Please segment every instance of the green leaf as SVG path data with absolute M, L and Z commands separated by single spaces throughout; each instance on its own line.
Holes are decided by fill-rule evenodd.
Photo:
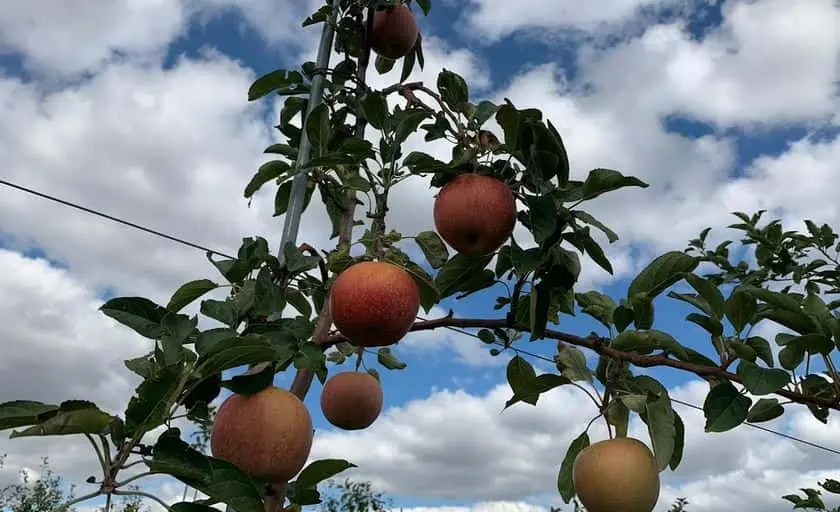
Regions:
M 780 404 L 778 399 L 774 398 L 760 398 L 750 409 L 747 417 L 747 421 L 754 423 L 769 421 L 784 415 L 784 409 Z
M 691 305 L 698 309 L 709 316 L 713 316 L 714 314 L 711 307 L 703 298 L 696 294 L 684 293 L 680 293 L 673 291 L 669 291 L 666 296 L 670 298 L 676 299 Z
M 296 489 L 305 488 L 314 489 L 320 483 L 333 477 L 346 470 L 358 466 L 343 459 L 323 459 L 314 461 L 306 466 L 300 473 L 295 481 Z
M 273 384 L 276 367 L 274 362 L 261 362 L 251 367 L 245 372 L 241 374 L 232 376 L 231 379 L 221 382 L 220 386 L 224 387 L 237 394 L 244 395 L 250 395 L 255 394 Z
M 389 115 L 389 109 L 385 97 L 382 93 L 373 91 L 368 93 L 363 96 L 360 102 L 361 112 L 365 120 L 374 128 L 379 130 L 383 130 Z
M 0 430 L 3 430 L 25 426 L 36 425 L 39 421 L 39 417 L 48 417 L 49 414 L 55 414 L 59 409 L 58 405 L 45 404 L 41 402 L 24 400 L 17 400 L 0 403 Z
M 735 428 L 746 420 L 752 401 L 749 397 L 742 395 L 730 382 L 726 381 L 712 387 L 704 402 L 703 408 L 706 419 L 705 432 L 724 432 Z
M 750 393 L 757 395 L 764 395 L 774 393 L 790 383 L 791 378 L 789 373 L 780 369 L 769 369 L 763 368 L 747 360 L 741 360 L 736 371 L 737 375 L 741 377 L 744 385 Z
M 166 367 L 158 370 L 152 377 L 145 380 L 136 388 L 135 394 L 130 400 L 125 413 L 126 435 L 130 437 L 139 432 L 146 432 L 164 423 L 169 411 L 170 404 L 174 402 L 175 394 L 178 390 L 181 375 L 176 367 Z
M 585 381 L 592 382 L 593 378 L 592 371 L 588 368 L 585 354 L 579 348 L 563 344 L 558 344 L 558 353 L 553 357 L 557 368 L 563 376 L 573 381 Z
M 272 160 L 261 165 L 255 174 L 245 188 L 243 194 L 245 198 L 250 198 L 265 184 L 271 180 L 277 179 L 293 170 L 291 166 L 286 162 L 279 160 Z
M 609 243 L 613 243 L 619 239 L 618 235 L 590 214 L 584 211 L 577 210 L 573 210 L 572 215 L 584 222 L 602 231 L 607 237 Z
M 677 342 L 671 335 L 659 330 L 652 329 L 648 330 L 644 330 L 624 331 L 614 338 L 610 344 L 610 347 L 616 350 L 624 352 L 637 352 L 641 354 L 648 354 L 657 349 L 672 353 L 682 359 L 684 359 L 688 357 L 684 347 Z
M 287 303 L 296 309 L 303 317 L 308 318 L 312 316 L 312 307 L 306 297 L 298 290 L 294 290 L 287 293 L 286 297 Z
M 456 112 L 464 112 L 465 107 L 469 100 L 469 93 L 468 86 L 464 79 L 459 75 L 444 68 L 438 75 L 437 82 L 437 88 L 444 103 Z
M 152 354 L 127 360 L 124 360 L 124 365 L 131 371 L 135 373 L 144 379 L 145 379 L 152 375 L 155 369 L 155 361 L 150 357 L 153 353 Z
M 186 442 L 171 434 L 166 432 L 158 438 L 154 448 L 152 458 L 148 461 L 149 470 L 157 472 L 166 473 L 177 478 L 188 478 L 194 481 L 201 481 L 206 485 L 212 480 L 213 470 L 210 460 L 205 456 L 191 447 Z
M 754 317 L 757 310 L 757 303 L 755 297 L 748 293 L 736 289 L 727 300 L 725 306 L 725 310 L 726 316 L 732 324 L 736 333 L 740 333 L 748 324 L 752 323 Z
M 458 253 L 453 256 L 440 270 L 435 279 L 435 284 L 440 294 L 441 299 L 447 297 L 459 291 L 463 290 L 465 282 L 479 273 L 486 267 L 492 258 L 492 255 L 486 256 L 479 258 L 473 259 Z
M 399 121 L 394 132 L 394 142 L 397 144 L 401 144 L 412 134 L 416 132 L 420 124 L 429 117 L 429 113 L 426 111 L 412 112 L 405 112 Z
M 606 409 L 605 416 L 609 424 L 615 427 L 615 435 L 618 437 L 626 437 L 629 423 L 629 408 L 620 400 L 613 400 Z
M 674 442 L 674 448 L 672 457 L 669 463 L 669 468 L 673 471 L 675 471 L 681 462 L 683 455 L 685 440 L 685 429 L 683 421 L 677 412 L 673 410 L 674 426 L 675 433 Z
M 377 55 L 375 59 L 374 65 L 376 70 L 380 75 L 390 72 L 393 68 L 396 62 L 397 61 L 381 55 Z
M 583 313 L 593 317 L 606 327 L 609 328 L 613 325 L 613 318 L 616 306 L 612 298 L 606 295 L 596 291 L 590 291 L 585 293 L 576 293 L 574 296 Z
M 199 373 L 203 376 L 210 376 L 235 367 L 275 360 L 277 354 L 274 348 L 264 336 L 250 334 L 241 337 L 224 339 L 214 344 L 210 350 L 200 356 L 196 364 Z
M 288 241 L 283 248 L 284 265 L 289 273 L 293 275 L 299 274 L 317 268 L 320 260 L 319 256 L 306 255 L 301 249 L 296 246 L 294 242 Z
M 513 239 L 509 248 L 510 261 L 519 276 L 524 276 L 539 269 L 542 262 L 542 255 L 539 247 L 523 250 Z
M 667 392 L 654 400 L 648 399 L 646 403 L 646 420 L 658 468 L 661 472 L 671 463 L 676 445 L 676 429 L 673 410 Z
M 725 311 L 725 300 L 718 287 L 708 280 L 691 273 L 686 276 L 686 281 L 692 286 L 711 308 L 713 313 L 713 318 L 719 321 L 723 318 Z
M 403 160 L 403 165 L 408 168 L 414 173 L 432 173 L 441 171 L 447 168 L 446 164 L 425 153 L 417 151 L 413 151 L 406 156 Z
M 506 402 L 505 409 L 521 401 L 528 403 L 535 406 L 541 394 L 557 387 L 572 383 L 569 379 L 559 375 L 546 373 L 538 375 L 533 379 L 527 382 L 522 389 L 520 394 L 515 393 L 513 397 Z
M 638 294 L 646 294 L 652 298 L 658 295 L 670 286 L 682 279 L 685 274 L 694 270 L 698 264 L 698 260 L 682 252 L 676 251 L 670 251 L 656 258 L 643 270 L 637 276 L 631 283 L 626 296 L 630 298 Z
M 773 355 L 768 341 L 761 337 L 755 336 L 751 336 L 744 341 L 745 345 L 753 349 L 758 357 L 762 359 L 769 367 L 773 367 L 774 365 Z
M 697 313 L 691 313 L 686 316 L 686 320 L 687 320 L 701 327 L 714 337 L 721 336 L 723 332 L 723 326 L 721 322 L 715 318 L 714 318 Z
M 203 295 L 219 287 L 218 284 L 207 279 L 199 279 L 187 283 L 181 286 L 172 296 L 166 307 L 170 312 L 177 312 Z
M 480 128 L 483 124 L 495 115 L 499 108 L 498 106 L 491 102 L 486 100 L 483 100 L 477 105 L 475 113 L 472 118 L 472 126 L 476 129 Z
M 182 441 L 168 433 L 164 433 L 155 445 L 154 456 L 150 463 L 150 469 L 161 471 L 172 475 L 182 482 L 209 496 L 213 500 L 228 504 L 238 512 L 262 512 L 264 508 L 259 489 L 254 481 L 233 465 L 220 459 L 205 456 Z
M 526 196 L 531 223 L 531 230 L 533 234 L 535 242 L 540 245 L 553 235 L 557 229 L 558 217 L 557 208 L 553 198 L 550 196 L 544 196 Z
M 788 371 L 792 371 L 796 368 L 803 362 L 805 354 L 805 350 L 801 347 L 797 345 L 787 345 L 781 349 L 778 355 L 779 362 L 782 367 Z
M 248 101 L 254 101 L 276 90 L 298 85 L 303 83 L 303 77 L 298 71 L 276 70 L 260 77 L 251 84 L 248 93 Z
M 527 387 L 530 382 L 536 378 L 536 373 L 532 365 L 526 360 L 517 354 L 510 360 L 506 370 L 507 380 L 515 396 L 519 397 L 519 399 L 528 403 L 536 403 L 537 394 L 528 391 Z
M 307 369 L 314 372 L 317 372 L 325 366 L 325 355 L 319 346 L 312 342 L 308 342 L 301 345 L 294 359 L 294 365 L 296 369 Z
M 439 235 L 434 231 L 424 231 L 416 235 L 415 240 L 432 268 L 439 269 L 446 263 L 449 258 L 448 250 Z
M 218 509 L 210 506 L 194 502 L 186 502 L 182 501 L 174 504 L 170 506 L 170 512 L 217 512 Z
M 530 340 L 533 341 L 541 339 L 545 336 L 546 327 L 548 322 L 548 315 L 551 304 L 551 289 L 549 284 L 546 280 L 542 280 L 534 286 L 530 295 Z
M 813 354 L 817 354 L 828 355 L 834 350 L 835 346 L 831 338 L 825 335 L 814 333 L 791 338 L 786 344 L 800 348 L 806 352 Z
M 110 430 L 110 426 L 115 418 L 99 409 L 96 405 L 87 401 L 74 400 L 63 402 L 58 408 L 40 412 L 34 425 L 22 431 L 12 431 L 10 438 L 38 436 L 84 434 L 107 434 Z M 31 406 L 27 407 L 30 411 L 39 408 Z M 16 407 L 20 410 L 20 406 Z
M 441 296 L 435 283 L 431 276 L 419 266 L 409 261 L 402 267 L 411 275 L 418 287 L 420 295 L 420 304 L 427 313 L 439 302 Z
M 417 5 L 420 7 L 426 17 L 429 15 L 431 11 L 431 0 L 416 0 Z
M 568 449 L 561 465 L 558 476 L 558 489 L 564 503 L 569 503 L 576 494 L 573 481 L 573 468 L 574 462 L 581 451 L 590 445 L 590 440 L 587 432 L 584 431 L 580 436 L 573 440 Z
M 237 333 L 233 329 L 222 327 L 200 332 L 195 343 L 196 352 L 200 355 L 205 355 L 213 350 L 216 344 L 224 340 L 237 337 Z
M 167 309 L 144 297 L 119 297 L 111 299 L 102 305 L 100 309 L 105 315 L 130 328 L 142 336 L 152 339 L 158 339 L 162 334 L 162 328 L 160 324 L 164 317 L 168 313 Z
M 329 108 L 326 103 L 321 103 L 314 108 L 308 115 L 306 121 L 306 133 L 314 150 L 312 155 L 323 156 L 326 152 L 332 133 L 330 122 L 330 115 Z
M 792 296 L 787 294 L 750 286 L 748 287 L 742 287 L 742 290 L 774 307 L 791 312 L 801 313 L 800 302 Z
M 208 299 L 201 302 L 200 311 L 203 315 L 216 320 L 225 325 L 233 328 L 237 322 L 238 318 L 238 314 L 231 303 L 227 301 L 223 301 L 212 299 Z
M 395 356 L 388 347 L 378 349 L 377 354 L 377 362 L 389 370 L 401 370 L 407 367 L 407 365 Z
M 634 314 L 633 310 L 621 304 L 615 308 L 613 315 L 613 322 L 619 332 L 623 332 L 634 320 Z
M 616 171 L 607 169 L 594 169 L 589 172 L 583 186 L 583 200 L 589 200 L 608 192 L 616 190 L 621 188 L 633 186 L 643 188 L 648 188 L 648 184 L 635 177 L 626 177 L 622 174 Z
M 611 263 L 600 246 L 589 234 L 589 228 L 585 228 L 582 230 L 577 231 L 574 235 L 587 254 L 593 261 L 610 274 L 613 275 L 613 269 Z

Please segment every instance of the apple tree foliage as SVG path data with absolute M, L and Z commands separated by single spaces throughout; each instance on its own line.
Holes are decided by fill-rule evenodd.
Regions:
M 243 189 L 246 200 L 265 187 L 274 188 L 274 217 L 287 213 L 294 176 L 308 172 L 304 207 L 316 196 L 329 213 L 335 247 L 320 251 L 306 244 L 272 248 L 264 237 L 244 237 L 235 259 L 206 254 L 218 276 L 198 278 L 177 288 L 166 305 L 141 297 L 113 297 L 100 311 L 148 340 L 149 350 L 124 364 L 143 380 L 121 415 L 109 414 L 84 398 L 52 405 L 23 399 L 0 404 L 0 429 L 13 429 L 11 437 L 83 435 L 88 438 L 103 470 L 94 490 L 74 501 L 119 491 L 121 471 L 137 462 L 151 474 L 168 474 L 207 495 L 208 499 L 171 505 L 171 512 L 211 512 L 213 503 L 226 503 L 239 512 L 263 512 L 266 487 L 224 461 L 201 453 L 185 441 L 172 419 L 183 415 L 200 425 L 209 421 L 209 406 L 224 389 L 249 393 L 271 384 L 278 371 L 313 375 L 321 381 L 358 351 L 323 321 L 332 283 L 338 273 L 358 261 L 376 259 L 402 266 L 417 282 L 425 312 L 444 300 L 464 301 L 479 294 L 495 297 L 494 312 L 487 318 L 447 317 L 416 322 L 414 330 L 455 327 L 470 329 L 495 357 L 510 357 L 505 373 L 512 392 L 506 408 L 520 402 L 536 406 L 540 395 L 560 386 L 588 387 L 612 436 L 625 436 L 632 414 L 645 423 L 660 471 L 677 469 L 683 456 L 685 426 L 666 389 L 656 378 L 633 369 L 666 366 L 699 375 L 710 385 L 703 407 L 706 432 L 726 432 L 746 422 L 766 422 L 779 417 L 793 405 L 805 407 L 823 424 L 840 406 L 840 379 L 835 360 L 840 337 L 840 291 L 840 246 L 833 228 L 805 220 L 805 230 L 786 229 L 779 220 L 763 222 L 763 213 L 735 213 L 737 238 L 752 251 L 729 251 L 734 238 L 711 247 L 707 228 L 683 250 L 661 253 L 633 278 L 619 302 L 600 292 L 577 288 L 583 258 L 589 258 L 610 275 L 614 270 L 602 247 L 619 236 L 587 211 L 589 205 L 625 188 L 643 205 L 646 182 L 612 169 L 599 168 L 574 176 L 561 134 L 538 108 L 473 100 L 467 81 L 451 70 L 441 69 L 434 84 L 406 81 L 414 68 L 424 66 L 422 39 L 402 62 L 399 82 L 379 90 L 366 84 L 368 66 L 383 75 L 398 63 L 378 56 L 373 61 L 365 36 L 372 10 L 397 0 L 338 0 L 339 8 L 334 50 L 341 57 L 325 70 L 308 61 L 298 69 L 278 69 L 258 78 L 248 90 L 248 100 L 282 97 L 277 142 L 264 150 L 273 158 L 262 165 Z M 407 181 L 424 178 L 436 189 L 464 171 L 487 174 L 506 181 L 518 200 L 518 221 L 528 236 L 514 236 L 493 255 L 477 258 L 451 253 L 436 232 L 401 233 L 387 227 L 390 191 Z M 354 465 L 349 461 L 329 459 L 311 462 L 283 492 L 293 508 L 322 502 L 317 485 Z M 692 308 L 684 320 L 706 334 L 707 345 L 695 350 L 680 342 L 682 333 L 658 329 L 656 313 L 663 300 L 681 301 Z M 517 351 L 517 344 L 556 342 L 556 372 L 540 374 Z M 567 504 L 574 498 L 570 469 L 576 455 L 591 442 L 586 429 L 574 440 L 558 466 L 558 490 Z M 426 142 L 448 140 L 452 149 L 445 159 L 403 148 L 409 137 L 419 133 Z M 602 325 L 601 334 L 577 335 L 555 329 L 575 315 L 588 315 Z M 304 121 L 312 79 L 321 72 L 325 82 L 323 100 Z M 379 348 L 375 359 L 386 370 L 405 369 L 397 348 Z M 198 316 L 183 313 L 184 308 L 200 299 L 200 315 L 218 322 L 216 328 L 198 329 Z M 329 22 L 330 1 L 304 21 L 304 27 Z M 782 332 L 770 340 L 753 333 L 756 325 L 774 323 Z M 311 144 L 311 160 L 298 167 L 298 154 L 304 132 Z M 414 11 L 430 14 L 431 0 L 414 0 Z M 222 287 L 230 292 L 224 300 L 201 297 Z M 222 372 L 247 366 L 248 370 L 224 380 Z M 363 246 L 363 255 L 351 256 L 350 246 Z M 361 226 L 358 239 L 347 237 L 353 226 Z M 485 126 L 493 119 L 501 131 L 496 134 Z M 590 352 L 597 354 L 597 365 L 586 364 Z M 279 317 L 288 306 L 296 314 Z

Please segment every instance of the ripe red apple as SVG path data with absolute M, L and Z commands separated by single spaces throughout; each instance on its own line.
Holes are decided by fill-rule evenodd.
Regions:
M 383 403 L 383 395 L 381 386 L 377 378 L 366 372 L 348 371 L 331 376 L 325 383 L 321 395 L 321 407 L 325 417 L 332 425 L 345 430 L 360 430 L 368 427 L 376 420 L 381 411 Z
M 313 430 L 310 414 L 302 402 L 291 392 L 274 386 L 270 386 L 253 395 L 231 395 L 220 406 L 215 417 L 210 440 L 212 456 L 228 461 L 253 478 L 268 483 L 284 483 L 297 474 L 303 467 L 310 453 L 313 437 Z
M 391 263 L 366 261 L 352 265 L 338 276 L 332 287 L 330 305 L 334 323 L 338 330 L 356 346 L 369 347 L 387 346 L 395 343 L 405 336 L 414 322 L 420 307 L 419 290 L 414 280 L 405 270 Z
M 419 35 L 419 28 L 414 15 L 410 8 L 404 4 L 392 5 L 376 11 L 374 15 L 371 37 L 371 48 L 380 55 L 395 60 L 406 56 L 413 50 Z
M 458 252 L 470 257 L 477 257 L 489 254 L 496 250 L 507 241 L 513 231 L 516 221 L 516 203 L 513 193 L 504 182 L 494 177 L 470 173 L 464 173 L 457 176 L 443 186 L 435 199 L 433 212 L 436 229 L 442 238 Z
M 660 489 L 659 471 L 654 456 L 646 445 L 639 440 L 625 437 L 597 442 L 580 451 L 573 465 L 573 483 L 580 502 L 590 512 L 652 512 L 658 500 Z

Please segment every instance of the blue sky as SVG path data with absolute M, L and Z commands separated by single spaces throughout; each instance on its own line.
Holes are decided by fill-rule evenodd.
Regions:
M 623 191 L 593 204 L 591 212 L 617 231 L 621 241 L 606 249 L 616 268 L 616 278 L 585 262 L 583 292 L 595 288 L 619 301 L 633 276 L 658 253 L 681 249 L 707 225 L 718 236 L 738 236 L 724 227 L 735 219 L 728 212 L 770 209 L 794 224 L 805 218 L 837 224 L 840 216 L 832 188 L 836 184 L 840 129 L 837 93 L 840 46 L 830 35 L 840 33 L 840 16 L 828 0 L 804 0 L 785 14 L 784 0 L 710 2 L 666 0 L 624 2 L 644 7 L 623 15 L 618 2 L 606 2 L 601 11 L 558 20 L 549 6 L 584 11 L 590 7 L 559 0 L 521 0 L 522 9 L 498 15 L 499 0 L 435 1 L 431 17 L 419 20 L 427 42 L 427 69 L 421 76 L 430 85 L 441 66 L 465 75 L 474 101 L 510 95 L 517 106 L 541 107 L 564 136 L 576 175 L 599 165 L 642 177 L 652 188 Z M 270 218 L 271 190 L 257 197 L 249 209 L 239 193 L 278 136 L 271 128 L 278 108 L 267 98 L 248 106 L 247 87 L 254 78 L 277 68 L 294 68 L 313 55 L 320 27 L 298 30 L 303 4 L 278 1 L 208 0 L 197 18 L 175 0 L 154 10 L 115 1 L 113 14 L 86 13 L 89 26 L 63 22 L 62 17 L 82 15 L 34 7 L 0 14 L 0 99 L 0 153 L 11 157 L 0 177 L 230 254 L 244 236 L 262 235 L 276 248 L 283 220 Z M 466 343 L 449 332 L 394 348 L 409 368 L 392 372 L 378 366 L 385 390 L 385 411 L 367 435 L 335 433 L 320 414 L 318 382 L 306 399 L 318 431 L 331 432 L 314 451 L 356 456 L 361 475 L 391 489 L 388 494 L 403 507 L 460 506 L 481 512 L 556 503 L 555 468 L 543 460 L 513 475 L 541 482 L 517 491 L 494 492 L 494 463 L 553 455 L 556 465 L 582 425 L 551 410 L 584 402 L 558 390 L 541 402 L 541 412 L 506 410 L 505 418 L 459 415 L 440 390 L 457 393 L 467 410 L 501 411 L 493 386 L 504 382 L 504 366 L 512 354 L 500 355 L 500 364 L 466 364 L 459 353 Z M 65 341 L 56 340 L 42 325 L 27 325 L 28 334 L 10 327 L 24 315 L 17 308 L 32 301 L 27 311 L 61 311 L 64 297 L 83 297 L 92 304 L 115 295 L 144 295 L 163 303 L 180 283 L 200 277 L 218 278 L 201 252 L 15 191 L 0 188 L 0 256 L 16 267 L 0 280 L 0 293 L 31 294 L 0 310 L 0 332 L 22 347 L 0 388 L 45 402 L 67 399 L 62 393 L 101 393 L 101 402 L 118 408 L 135 385 L 122 379 L 121 360 L 148 350 L 143 341 L 115 331 L 92 306 L 65 320 Z M 737 501 L 748 493 L 754 506 L 778 506 L 777 493 L 761 495 L 759 487 L 787 485 L 792 477 L 745 476 L 738 472 L 798 470 L 804 485 L 837 466 L 836 460 L 800 465 L 811 453 L 792 451 L 782 462 L 759 451 L 772 445 L 778 454 L 799 449 L 775 443 L 766 432 L 703 436 L 701 415 L 679 410 L 691 429 L 695 463 L 669 478 L 663 499 L 690 494 L 698 512 L 720 510 L 716 495 Z M 440 477 L 421 488 L 436 464 L 399 434 L 413 427 L 427 428 L 428 448 L 470 443 L 454 426 L 472 419 L 488 422 L 483 431 L 512 433 L 510 439 L 489 439 L 495 448 L 469 484 Z M 656 301 L 656 328 L 671 333 L 684 344 L 711 356 L 709 340 L 699 327 L 683 320 L 690 307 L 663 296 Z M 405 233 L 429 228 L 431 193 L 421 185 L 404 191 L 392 225 Z M 77 462 L 57 445 L 15 445 L 2 441 L 15 468 L 45 449 L 70 476 Z M 701 406 L 703 387 L 692 375 L 659 369 L 654 374 L 679 397 Z M 440 305 L 464 317 L 501 316 L 492 310 L 496 289 Z M 67 383 L 64 388 L 16 384 L 39 372 L 46 355 L 58 354 L 72 340 L 76 356 L 53 357 L 55 378 Z M 321 218 L 314 212 L 303 224 L 300 238 L 328 247 Z M 805 435 L 831 437 L 798 415 L 773 427 Z M 555 328 L 584 335 L 604 328 L 580 313 Z M 407 468 L 376 454 L 377 445 L 403 453 L 417 462 Z M 552 358 L 555 343 L 519 341 L 523 349 Z M 441 411 L 454 427 L 421 418 L 418 411 Z M 726 445 L 733 462 L 703 458 Z M 551 438 L 549 449 L 527 437 L 532 430 Z M 116 382 L 108 392 L 82 378 Z M 23 275 L 52 284 L 22 286 Z M 275 383 L 287 387 L 293 374 L 280 374 Z M 73 41 L 79 50 L 67 53 L 60 42 Z M 57 273 L 34 264 L 45 257 Z M 26 35 L 17 28 L 26 22 L 33 26 Z M 99 354 L 106 339 L 112 354 Z M 714 478 L 733 482 L 726 490 Z M 550 363 L 532 361 L 539 368 L 550 369 Z M 61 286 L 52 296 L 37 294 Z M 20 261 L 3 248 L 26 256 Z M 773 328 L 762 332 L 772 342 Z

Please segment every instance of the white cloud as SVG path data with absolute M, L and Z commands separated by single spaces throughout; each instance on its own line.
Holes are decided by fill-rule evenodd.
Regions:
M 373 426 L 362 432 L 318 432 L 312 457 L 344 457 L 360 466 L 346 474 L 351 478 L 369 479 L 383 492 L 476 502 L 507 501 L 493 506 L 538 508 L 527 504 L 555 492 L 557 471 L 570 441 L 579 434 L 596 410 L 587 397 L 573 388 L 559 388 L 542 396 L 536 408 L 522 404 L 500 412 L 511 391 L 502 383 L 477 396 L 460 390 L 434 390 L 428 397 L 386 410 Z M 696 512 L 720 511 L 723 503 L 747 512 L 790 510 L 780 495 L 795 492 L 800 486 L 815 486 L 817 480 L 840 468 L 830 455 L 746 426 L 721 434 L 705 434 L 703 412 L 676 405 L 687 429 L 684 460 L 677 472 L 664 471 L 660 509 L 669 505 L 679 496 L 687 497 Z M 791 420 L 779 419 L 765 426 L 808 438 L 808 412 L 794 408 L 789 413 Z M 703 381 L 694 381 L 670 391 L 672 397 L 700 405 L 709 386 Z M 650 443 L 643 423 L 632 421 L 630 435 Z M 589 429 L 593 442 L 606 436 L 600 420 Z M 829 432 L 822 435 L 829 446 L 838 444 Z M 475 510 L 478 505 L 456 509 Z
M 525 32 L 537 29 L 545 29 L 549 31 L 570 30 L 591 31 L 602 28 L 607 25 L 614 29 L 618 26 L 628 23 L 641 14 L 642 9 L 663 6 L 678 3 L 670 0 L 606 0 L 596 3 L 583 3 L 567 0 L 554 0 L 550 2 L 535 0 L 519 1 L 515 9 L 511 9 L 509 3 L 502 0 L 470 0 L 469 5 L 459 22 L 468 26 L 493 42 L 517 32 Z
M 183 1 L 151 0 L 140 2 L 125 0 L 90 0 L 80 1 L 44 0 L 35 3 L 21 2 L 7 3 L 0 13 L 0 52 L 19 52 L 25 55 L 25 59 L 35 70 L 51 75 L 61 75 L 98 70 L 103 65 L 124 56 L 134 57 L 159 55 L 170 42 L 181 33 L 187 15 Z
M 806 0 L 792 4 L 783 0 L 763 0 L 759 2 L 727 2 L 724 6 L 724 23 L 700 41 L 693 39 L 682 22 L 648 27 L 642 36 L 613 47 L 582 52 L 581 62 L 584 79 L 595 86 L 598 104 L 619 113 L 622 108 L 638 114 L 640 109 L 652 114 L 681 113 L 724 126 L 757 123 L 769 123 L 824 120 L 838 109 L 835 81 L 840 75 L 840 11 L 832 0 Z

